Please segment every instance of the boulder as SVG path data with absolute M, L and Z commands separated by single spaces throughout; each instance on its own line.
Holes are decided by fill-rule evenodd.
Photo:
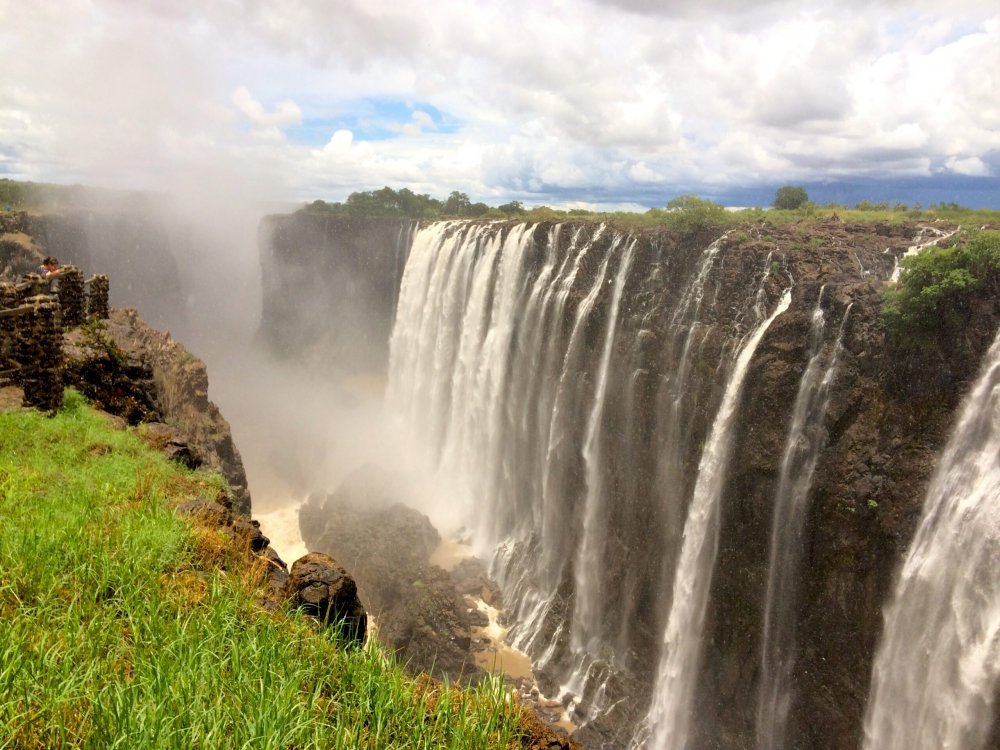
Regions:
M 440 543 L 440 537 L 426 515 L 397 501 L 405 478 L 387 474 L 372 466 L 365 466 L 348 476 L 334 494 L 312 496 L 299 512 L 301 534 L 309 550 L 321 550 L 339 560 L 355 575 L 363 600 L 379 622 L 377 637 L 384 646 L 393 650 L 412 672 L 426 671 L 450 679 L 474 680 L 479 673 L 470 650 L 472 620 L 462 594 L 455 586 L 459 580 L 469 592 L 478 595 L 491 589 L 482 566 L 463 566 L 463 577 L 455 580 L 450 573 L 430 563 L 430 556 Z M 494 583 L 491 598 L 497 596 Z
M 328 625 L 340 625 L 344 639 L 359 645 L 363 644 L 367 627 L 367 615 L 359 598 L 355 581 L 334 559 L 324 553 L 312 552 L 294 562 L 285 585 L 285 595 L 301 610 Z

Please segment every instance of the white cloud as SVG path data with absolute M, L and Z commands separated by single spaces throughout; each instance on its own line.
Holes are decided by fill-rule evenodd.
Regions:
M 476 197 L 527 200 L 535 190 L 627 196 L 655 185 L 738 185 L 847 176 L 931 175 L 945 171 L 966 176 L 988 176 L 1000 143 L 1000 18 L 993 0 L 961 0 L 942 10 L 928 0 L 828 4 L 769 0 L 749 6 L 730 0 L 690 3 L 631 0 L 542 0 L 512 11 L 509 2 L 434 0 L 417 5 L 355 0 L 326 4 L 302 0 L 199 3 L 192 0 L 55 0 L 43 4 L 0 0 L 0 52 L 5 64 L 0 86 L 0 170 L 37 179 L 148 187 L 201 182 L 214 169 L 282 197 L 341 199 L 347 192 L 390 184 L 442 196 L 456 188 Z M 357 101 L 408 102 L 407 120 L 380 126 L 397 137 L 366 142 Z M 443 129 L 432 107 L 461 125 Z
M 990 171 L 988 166 L 978 157 L 959 158 L 955 157 L 949 157 L 945 163 L 946 167 L 953 172 L 963 175 L 981 177 L 990 176 Z
M 246 87 L 241 86 L 232 94 L 232 101 L 254 125 L 267 128 L 274 127 L 278 129 L 301 123 L 302 113 L 298 105 L 290 99 L 286 99 L 277 103 L 271 112 L 266 111 L 261 103 L 253 97 Z

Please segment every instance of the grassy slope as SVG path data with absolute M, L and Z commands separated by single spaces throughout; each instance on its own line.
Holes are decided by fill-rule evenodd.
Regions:
M 518 713 L 506 700 L 500 683 L 467 693 L 407 677 L 378 650 L 345 650 L 298 614 L 269 614 L 257 606 L 258 587 L 252 566 L 238 565 L 218 533 L 179 519 L 171 506 L 195 494 L 214 496 L 220 486 L 218 478 L 183 471 L 148 449 L 131 433 L 113 429 L 72 391 L 62 412 L 51 418 L 29 410 L 0 415 L 0 748 L 112 747 L 175 748 L 390 748 L 492 748 L 514 746 Z M 229 556 L 228 573 L 210 563 Z

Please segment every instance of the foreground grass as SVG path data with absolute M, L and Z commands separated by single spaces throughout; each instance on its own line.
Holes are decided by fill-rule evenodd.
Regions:
M 203 561 L 225 546 L 220 538 L 175 516 L 171 505 L 195 494 L 214 496 L 220 486 L 215 478 L 183 471 L 146 448 L 132 433 L 114 430 L 70 391 L 65 409 L 53 418 L 27 411 L 0 415 L 0 748 L 498 748 L 515 746 L 517 711 L 505 698 L 499 682 L 468 692 L 409 678 L 377 649 L 345 649 L 299 615 L 269 614 L 256 605 L 256 576 L 206 568 Z

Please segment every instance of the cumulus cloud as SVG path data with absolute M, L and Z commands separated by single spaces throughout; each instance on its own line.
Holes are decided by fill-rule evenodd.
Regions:
M 983 160 L 977 157 L 960 158 L 956 157 L 950 157 L 945 161 L 945 166 L 951 171 L 957 174 L 979 177 L 991 176 L 989 168 Z
M 857 177 L 951 174 L 990 179 L 1000 136 L 1000 18 L 992 1 L 959 0 L 944 11 L 928 0 L 826 4 L 768 0 L 748 6 L 731 0 L 655 3 L 642 0 L 540 0 L 513 13 L 501 0 L 435 0 L 416 6 L 363 1 L 198 3 L 193 0 L 54 0 L 50 4 L 0 2 L 0 47 L 6 67 L 0 82 L 0 171 L 35 178 L 154 188 L 212 168 L 255 176 L 238 182 L 268 186 L 274 197 L 342 199 L 349 192 L 390 184 L 442 196 L 457 188 L 476 198 L 549 202 L 572 191 L 630 199 L 656 187 L 761 184 Z M 381 123 L 378 140 L 365 129 L 356 102 L 376 100 L 426 103 L 409 107 L 402 118 Z M 440 115 L 461 126 L 442 127 Z
M 301 109 L 294 101 L 287 99 L 277 103 L 271 112 L 266 111 L 261 103 L 253 97 L 246 87 L 240 86 L 232 96 L 232 101 L 254 125 L 268 128 L 272 127 L 283 128 L 301 122 L 302 116 Z

